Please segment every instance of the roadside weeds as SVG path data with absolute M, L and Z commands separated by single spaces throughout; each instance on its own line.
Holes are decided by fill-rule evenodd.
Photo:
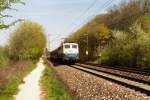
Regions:
M 56 72 L 52 67 L 48 67 L 48 65 L 46 65 L 46 67 L 43 73 L 43 75 L 41 79 L 41 84 L 43 92 L 44 93 L 40 96 L 42 96 L 42 100 L 74 100 L 72 96 L 71 96 L 69 92 L 65 87 L 63 83 L 61 82 L 56 74 Z
M 18 86 L 23 82 L 23 78 L 35 68 L 35 64 L 31 63 L 33 62 L 27 61 L 23 61 L 19 62 L 15 63 L 17 64 L 10 66 L 12 67 L 9 67 L 5 70 L 1 70 L 0 72 L 1 72 L 0 74 L 1 78 L 0 76 L 0 81 L 4 82 L 1 84 L 0 85 L 0 100 L 11 100 L 15 99 L 13 97 L 16 93 L 17 95 L 18 90 Z

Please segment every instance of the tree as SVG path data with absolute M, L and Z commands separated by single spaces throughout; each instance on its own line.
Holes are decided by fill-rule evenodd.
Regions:
M 141 28 L 142 28 L 144 32 L 149 33 L 150 33 L 150 13 L 148 14 L 146 14 L 140 17 L 137 21 L 138 24 L 141 24 Z
M 93 59 L 94 51 L 95 53 L 96 50 L 98 55 L 102 51 L 104 56 L 105 54 L 104 60 L 106 61 L 106 65 L 108 63 L 112 64 L 128 66 L 134 66 L 138 65 L 139 60 L 140 56 L 142 59 L 141 55 L 137 55 L 140 53 L 144 53 L 143 58 L 146 64 L 148 62 L 147 58 L 144 58 L 146 54 L 149 49 L 148 46 L 149 38 L 146 39 L 145 35 L 150 33 L 150 0 L 131 0 L 127 2 L 124 2 L 118 6 L 116 6 L 109 11 L 107 12 L 109 13 L 99 15 L 95 17 L 92 21 L 85 25 L 80 29 L 76 32 L 71 35 L 70 36 L 68 40 L 72 42 L 78 42 L 80 47 L 80 57 L 85 60 L 85 52 L 88 48 L 89 54 L 89 58 Z M 139 43 L 144 43 L 147 47 L 142 49 L 139 45 L 143 45 Z M 86 35 L 87 33 L 88 35 L 88 47 L 87 46 Z M 140 50 L 145 50 L 145 53 Z M 141 40 L 138 38 L 143 37 Z M 107 60 L 109 61 L 107 63 L 106 59 Z M 145 36 L 145 41 L 144 39 Z M 137 42 L 140 41 L 142 42 Z
M 9 58 L 8 49 L 3 47 L 0 47 L 0 68 L 8 64 L 9 60 Z
M 102 24 L 101 24 L 98 29 L 98 32 L 96 33 L 95 34 L 98 41 L 98 45 L 99 44 L 103 46 L 108 43 L 111 37 L 110 31 L 106 25 Z
M 22 22 L 19 26 L 12 34 L 12 36 L 11 36 L 9 45 L 10 49 L 10 54 L 13 59 L 38 59 L 42 55 L 44 47 L 45 47 L 46 41 L 44 33 L 42 26 L 36 23 L 28 21 L 24 21 L 26 22 Z
M 7 26 L 3 20 L 3 18 L 13 17 L 11 15 L 7 15 L 2 13 L 6 10 L 16 10 L 17 12 L 17 9 L 12 8 L 12 5 L 16 3 L 20 3 L 23 4 L 25 3 L 21 2 L 21 0 L 0 0 L 0 29 L 7 28 L 11 26 L 20 21 L 23 21 L 21 20 L 20 19 L 15 21 L 8 25 Z

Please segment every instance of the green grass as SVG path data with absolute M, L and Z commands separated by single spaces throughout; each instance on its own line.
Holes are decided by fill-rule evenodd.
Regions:
M 73 100 L 73 98 L 65 87 L 64 84 L 63 84 L 59 81 L 57 76 L 56 75 L 55 69 L 54 71 L 52 68 L 46 67 L 46 68 L 43 73 L 42 80 L 41 79 L 42 86 L 46 94 L 45 99 L 46 100 Z
M 22 83 L 24 77 L 35 68 L 35 64 L 30 64 L 32 65 L 28 65 L 28 68 L 27 66 L 24 72 L 20 72 L 15 75 L 13 75 L 11 79 L 9 81 L 4 87 L 0 88 L 0 100 L 13 100 L 14 98 L 13 97 L 16 93 L 17 95 L 18 90 L 18 86 Z

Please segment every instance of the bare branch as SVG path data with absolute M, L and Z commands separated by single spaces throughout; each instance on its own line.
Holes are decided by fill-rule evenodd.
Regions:
M 5 7 L 6 9 L 15 10 L 13 11 L 18 11 L 18 9 L 13 8 L 9 7 Z
M 9 17 L 13 17 L 10 15 L 4 15 L 0 13 L 0 18 Z
M 15 24 L 19 22 L 24 21 L 24 19 L 19 19 L 15 21 L 8 25 L 2 24 L 0 24 L 0 29 L 3 29 L 8 28 L 15 25 Z
M 10 24 L 9 27 L 12 26 L 13 26 L 17 23 L 25 20 L 23 19 L 19 19 L 15 21 Z

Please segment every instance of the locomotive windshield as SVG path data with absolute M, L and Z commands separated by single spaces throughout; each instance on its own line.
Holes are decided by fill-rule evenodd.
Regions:
M 66 50 L 68 48 L 70 48 L 70 45 L 65 45 Z
M 77 48 L 77 45 L 73 45 L 72 48 Z

